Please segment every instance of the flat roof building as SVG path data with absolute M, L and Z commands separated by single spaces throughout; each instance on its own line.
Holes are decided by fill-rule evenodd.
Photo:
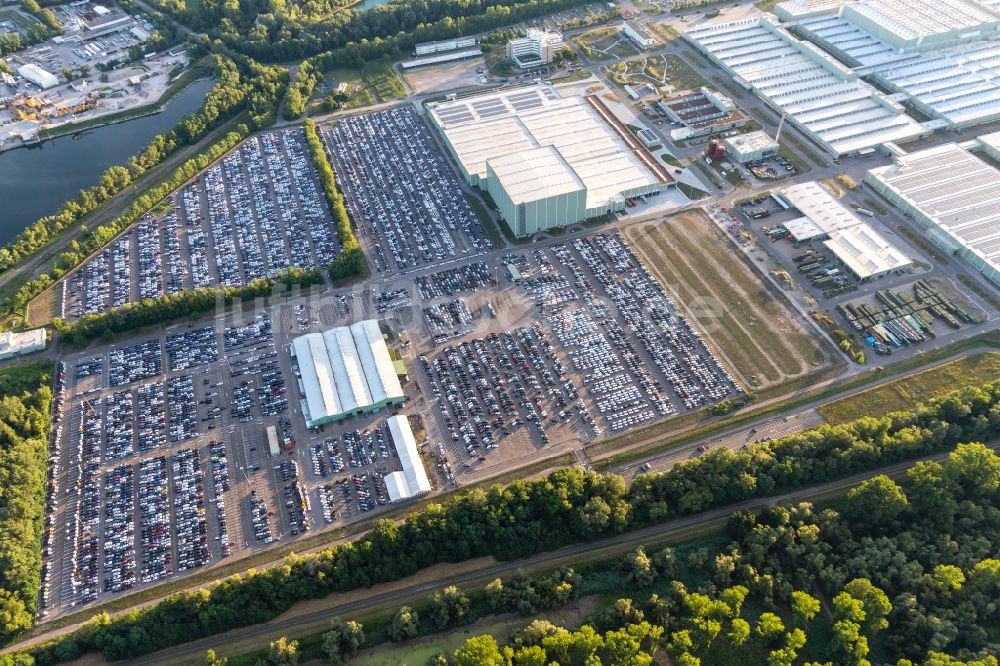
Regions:
M 782 224 L 796 242 L 825 239 L 823 244 L 847 270 L 860 280 L 871 280 L 891 273 L 909 269 L 913 262 L 872 227 L 860 219 L 820 184 L 813 180 L 791 186 L 780 191 L 778 195 L 791 207 L 799 211 L 803 216 Z
M 922 0 L 903 0 L 897 3 L 867 2 L 845 4 L 837 14 L 816 16 L 799 22 L 796 29 L 804 36 L 894 93 L 893 99 L 914 107 L 925 115 L 943 122 L 945 127 L 963 127 L 1000 119 L 1000 17 L 993 16 L 963 0 L 934 1 Z
M 551 63 L 563 46 L 563 38 L 561 33 L 546 31 L 530 28 L 524 37 L 512 39 L 507 43 L 506 50 L 507 57 L 523 70 Z
M 21 333 L 8 331 L 0 332 L 0 359 L 6 359 L 44 350 L 46 345 L 46 332 L 44 328 L 38 328 Z
M 384 479 L 390 502 L 397 502 L 430 492 L 431 487 L 418 451 L 413 433 L 408 418 L 403 415 L 395 415 L 386 420 L 389 432 L 403 470 L 387 474 Z
M 731 74 L 736 82 L 756 94 L 831 154 L 837 156 L 869 150 L 887 141 L 904 141 L 928 134 L 929 130 L 908 116 L 903 107 L 860 79 L 858 74 L 843 65 L 811 43 L 792 37 L 770 14 L 725 23 L 700 25 L 685 31 L 684 36 L 711 59 Z
M 642 49 L 648 49 L 654 45 L 654 40 L 651 34 L 641 25 L 631 20 L 626 20 L 622 26 L 622 33 L 626 35 L 632 42 Z
M 897 156 L 892 165 L 871 169 L 864 180 L 895 205 L 910 215 L 927 230 L 928 238 L 947 252 L 959 255 L 994 283 L 1000 286 L 1000 171 L 959 145 L 952 143 Z M 991 142 L 988 136 L 982 147 L 989 152 Z
M 921 51 L 953 45 L 958 42 L 972 38 L 981 38 L 977 33 L 990 32 L 995 33 L 1000 25 L 1000 16 L 992 14 L 969 0 L 863 0 L 842 5 L 839 15 L 899 50 Z
M 763 131 L 756 131 L 725 138 L 724 141 L 728 155 L 738 163 L 743 164 L 763 159 L 777 154 L 779 149 L 778 143 Z
M 796 241 L 801 241 L 825 237 L 835 231 L 863 223 L 850 209 L 845 206 L 817 181 L 807 181 L 780 190 L 779 195 L 793 208 L 799 211 L 812 226 L 808 226 L 803 222 L 798 225 L 799 235 L 792 234 Z
M 617 127 L 606 108 L 580 96 L 562 98 L 550 84 L 539 84 L 467 97 L 429 105 L 430 116 L 467 182 L 491 193 L 512 231 L 520 237 L 626 208 L 626 198 L 658 192 L 673 180 L 627 129 Z
M 360 414 L 373 412 L 390 404 L 403 403 L 404 395 L 377 320 L 365 320 L 352 325 L 334 328 L 322 333 L 312 333 L 292 339 L 291 349 L 300 370 L 300 391 L 303 396 L 302 405 L 306 423 L 310 427 Z
M 474 37 L 461 37 L 453 39 L 419 43 L 415 45 L 415 55 L 418 57 L 470 48 L 476 46 L 478 39 Z
M 458 51 L 449 51 L 402 61 L 400 62 L 400 66 L 404 69 L 414 69 L 419 67 L 471 58 L 481 56 L 483 52 L 478 48 L 471 48 Z
M 781 21 L 798 21 L 835 11 L 841 6 L 851 0 L 786 0 L 775 5 L 774 12 Z
M 672 97 L 657 102 L 657 108 L 673 122 L 684 126 L 671 131 L 671 139 L 682 140 L 727 131 L 746 124 L 747 119 L 730 98 L 713 89 L 702 87 L 699 92 L 683 91 Z
M 909 269 L 913 262 L 869 225 L 864 222 L 853 226 L 833 231 L 823 243 L 844 266 L 860 280 L 871 280 L 891 273 Z
M 642 144 L 649 149 L 662 147 L 662 142 L 656 134 L 650 128 L 641 128 L 636 134 Z

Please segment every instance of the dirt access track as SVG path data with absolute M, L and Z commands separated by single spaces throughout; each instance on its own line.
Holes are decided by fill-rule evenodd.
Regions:
M 785 297 L 752 267 L 744 254 L 702 210 L 698 209 L 648 223 L 631 226 L 625 230 L 626 237 L 653 272 L 660 279 L 679 307 L 694 322 L 711 348 L 726 362 L 736 378 L 751 388 L 758 389 L 796 378 L 815 371 L 829 362 L 814 334 L 793 310 Z

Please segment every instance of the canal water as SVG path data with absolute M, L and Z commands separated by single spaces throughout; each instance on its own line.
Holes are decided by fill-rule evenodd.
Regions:
M 173 99 L 161 113 L 111 125 L 86 130 L 75 136 L 68 135 L 33 146 L 0 152 L 0 245 L 12 240 L 19 232 L 39 218 L 57 211 L 63 202 L 73 197 L 81 190 L 95 184 L 99 176 L 110 166 L 125 164 L 129 157 L 148 144 L 156 134 L 167 132 L 183 117 L 198 109 L 213 82 L 207 79 L 195 82 Z

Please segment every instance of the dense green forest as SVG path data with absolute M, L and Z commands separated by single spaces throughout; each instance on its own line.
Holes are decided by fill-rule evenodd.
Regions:
M 414 43 L 483 32 L 586 4 L 584 0 L 410 0 L 373 7 L 367 10 L 339 9 L 346 3 L 341 0 L 288 0 L 265 2 L 258 0 L 214 0 L 186 3 L 182 0 L 158 0 L 157 5 L 182 23 L 221 40 L 230 48 L 264 62 L 281 62 L 300 59 L 328 52 L 341 63 L 357 66 L 387 54 L 395 58 L 411 54 Z
M 47 273 L 23 285 L 11 302 L 1 304 L 10 310 L 20 310 L 33 298 L 113 238 L 179 185 L 236 145 L 232 137 L 244 138 L 252 131 L 272 125 L 287 82 L 287 72 L 283 69 L 264 66 L 242 56 L 231 58 L 216 55 L 214 62 L 217 80 L 198 111 L 185 117 L 167 134 L 156 136 L 144 150 L 130 158 L 127 165 L 109 167 L 94 185 L 63 205 L 57 213 L 39 219 L 0 250 L 0 270 L 10 266 L 43 247 L 73 223 L 128 188 L 148 170 L 170 156 L 180 147 L 195 143 L 227 120 L 244 111 L 249 115 L 249 125 L 241 125 L 232 133 L 177 169 L 171 178 L 143 193 L 128 211 L 111 222 L 87 231 L 82 240 L 73 242 L 71 248 L 57 255 Z
M 960 445 L 944 463 L 928 462 L 913 466 L 900 484 L 883 475 L 864 482 L 823 510 L 806 503 L 733 514 L 728 525 L 729 542 L 711 552 L 705 546 L 690 550 L 682 561 L 670 546 L 650 554 L 640 548 L 620 560 L 620 589 L 629 593 L 595 611 L 583 627 L 566 629 L 538 619 L 508 637 L 473 636 L 451 658 L 457 666 L 547 664 L 554 660 L 565 666 L 591 664 L 652 664 L 652 655 L 666 651 L 675 665 L 764 664 L 778 666 L 802 663 L 859 666 L 873 663 L 938 666 L 996 666 L 1000 643 L 1000 509 L 1000 457 L 980 444 Z M 587 577 L 602 575 L 592 571 L 576 577 L 574 589 L 587 589 Z M 607 580 L 597 583 L 603 594 L 614 593 Z M 487 590 L 507 587 L 497 580 Z M 523 575 L 513 581 L 524 590 Z
M 520 569 L 506 580 L 497 578 L 477 592 L 445 587 L 421 604 L 403 606 L 393 615 L 359 621 L 334 618 L 324 633 L 272 641 L 269 648 L 230 658 L 230 666 L 285 664 L 324 657 L 334 664 L 353 657 L 359 663 L 398 663 L 466 633 L 465 644 L 414 663 L 463 666 L 634 665 L 657 663 L 697 666 L 825 664 L 851 666 L 866 664 L 997 666 L 1000 611 L 1000 521 L 996 506 L 1000 484 L 1000 457 L 979 443 L 958 446 L 943 463 L 918 463 L 898 482 L 884 476 L 873 477 L 821 508 L 805 503 L 732 514 L 725 534 L 711 534 L 678 544 L 641 547 L 616 557 L 532 577 Z M 391 646 L 419 637 L 434 637 L 432 644 Z M 932 518 L 931 507 L 946 517 L 942 525 Z M 490 632 L 468 626 L 481 619 Z M 507 619 L 512 612 L 526 620 Z
M 40 587 L 41 563 L 41 542 L 44 520 L 46 474 L 52 393 L 52 365 L 51 361 L 40 361 L 7 365 L 0 368 L 0 637 L 5 641 L 28 628 L 33 624 Z
M 327 70 L 337 66 L 360 67 L 366 62 L 410 56 L 416 43 L 486 32 L 583 4 L 577 0 L 532 0 L 520 3 L 483 3 L 484 10 L 478 14 L 470 9 L 480 4 L 463 0 L 443 0 L 439 2 L 421 2 L 381 6 L 359 13 L 342 12 L 329 20 L 345 24 L 341 29 L 323 33 L 320 23 L 315 38 L 307 33 L 293 34 L 282 29 L 279 33 L 282 39 L 294 39 L 294 42 L 253 44 L 248 41 L 231 38 L 227 41 L 236 49 L 247 50 L 264 59 L 275 57 L 282 60 L 283 55 L 267 54 L 271 50 L 282 54 L 294 52 L 297 57 L 309 56 L 302 62 L 295 81 L 289 87 L 284 109 L 287 117 L 298 117 L 304 112 L 308 101 Z
M 442 504 L 431 504 L 399 524 L 383 520 L 365 537 L 305 556 L 289 558 L 283 565 L 232 577 L 208 589 L 176 594 L 157 604 L 109 618 L 100 616 L 83 628 L 35 651 L 40 664 L 70 659 L 88 651 L 99 650 L 110 660 L 127 659 L 204 636 L 269 620 L 289 608 L 294 602 L 404 577 L 433 564 L 490 555 L 503 559 L 514 559 L 751 498 L 763 497 L 783 489 L 806 486 L 935 452 L 949 450 L 962 443 L 994 440 L 1000 433 L 1000 382 L 978 389 L 967 389 L 913 410 L 890 414 L 880 419 L 866 418 L 843 425 L 822 427 L 736 452 L 724 448 L 678 465 L 661 474 L 640 476 L 630 489 L 620 476 L 585 473 L 577 468 L 558 470 L 544 479 L 476 490 Z

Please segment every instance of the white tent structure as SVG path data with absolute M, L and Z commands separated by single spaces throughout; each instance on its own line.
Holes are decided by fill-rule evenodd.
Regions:
M 397 502 L 430 492 L 431 487 L 418 452 L 413 434 L 407 417 L 402 415 L 396 415 L 387 420 L 388 429 L 402 466 L 402 471 L 394 472 L 384 477 L 385 485 L 391 502 Z

